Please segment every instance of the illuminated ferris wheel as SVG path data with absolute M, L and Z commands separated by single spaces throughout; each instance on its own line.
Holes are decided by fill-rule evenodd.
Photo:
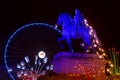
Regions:
M 25 56 L 29 55 L 29 56 L 32 62 L 33 60 L 34 62 L 34 56 L 38 54 L 39 51 L 43 51 L 46 52 L 46 56 L 48 56 L 48 61 L 52 61 L 51 60 L 54 54 L 58 52 L 59 50 L 60 52 L 60 48 L 58 44 L 57 43 L 57 38 L 61 36 L 61 32 L 53 26 L 45 23 L 32 23 L 25 25 L 16 30 L 10 37 L 7 42 L 7 43 L 5 47 L 4 54 L 4 59 L 5 65 L 9 74 L 11 78 L 11 79 L 15 80 L 16 78 L 16 69 L 17 71 L 16 67 L 17 63 L 19 63 Z M 32 63 L 31 65 L 33 65 Z

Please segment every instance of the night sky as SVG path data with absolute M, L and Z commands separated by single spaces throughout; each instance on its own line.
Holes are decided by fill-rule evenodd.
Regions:
M 120 25 L 119 18 L 120 18 L 119 14 L 120 8 L 119 2 L 118 2 L 114 0 L 74 0 L 54 0 L 44 1 L 46 0 L 40 1 L 31 0 L 33 1 L 28 1 L 22 0 L 24 1 L 18 0 L 14 0 L 16 1 L 10 0 L 1 0 L 0 3 L 0 57 L 0 63 L 3 63 L 3 53 L 4 47 L 8 39 L 13 32 L 17 29 L 26 24 L 34 22 L 44 22 L 53 25 L 57 22 L 57 20 L 59 13 L 65 12 L 69 13 L 73 18 L 74 14 L 74 10 L 77 8 L 80 10 L 87 19 L 89 24 L 97 31 L 98 37 L 101 41 L 103 45 L 104 48 L 107 49 L 110 47 L 115 47 L 120 50 L 120 28 L 119 30 Z

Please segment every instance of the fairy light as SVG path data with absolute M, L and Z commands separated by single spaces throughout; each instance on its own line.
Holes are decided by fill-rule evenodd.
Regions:
M 55 28 L 58 28 L 57 24 L 55 24 Z
M 17 64 L 17 68 L 20 69 L 21 67 L 21 65 Z
M 113 62 L 110 61 L 107 63 L 111 64 Z
M 104 54 L 103 52 L 103 56 L 106 56 L 105 52 Z
M 9 67 L 8 72 L 12 72 L 13 71 L 11 67 L 10 69 Z
M 92 75 L 96 76 L 96 73 L 98 77 L 99 76 L 105 74 L 105 70 L 104 72 L 105 68 L 100 64 L 103 64 L 103 62 L 97 62 L 94 64 L 95 63 L 91 64 L 78 64 L 74 66 L 74 70 L 75 69 L 82 73 L 82 74 L 88 76 L 86 77 L 94 76 Z M 74 74 L 73 73 L 73 75 L 74 75 Z
M 47 63 L 47 59 L 48 59 L 46 56 L 44 59 L 43 57 L 43 62 L 46 63 Z
M 110 72 L 109 68 L 108 70 L 107 68 L 107 72 Z
M 98 38 L 97 37 L 96 33 L 92 27 L 92 26 L 89 25 L 87 19 L 84 18 L 84 24 L 89 27 L 89 32 L 88 32 L 91 37 L 93 37 L 92 41 L 93 45 L 92 47 L 93 47 L 95 51 L 96 53 L 96 54 L 100 54 L 97 52 L 96 51 L 98 51 L 96 49 L 98 48 L 100 53 L 103 53 L 101 56 L 99 56 L 100 59 L 104 57 L 105 56 L 107 55 L 105 54 L 103 49 L 98 47 L 101 46 L 101 45 Z M 86 52 L 91 52 L 88 50 L 86 50 Z
M 102 52 L 104 52 L 104 49 L 102 49 Z
M 24 60 L 23 62 L 22 60 L 20 64 L 23 66 L 25 66 Z
M 82 42 L 81 46 L 85 46 L 84 42 L 83 44 Z
M 100 60 L 102 57 L 100 54 L 99 56 Z
M 54 66 L 52 64 L 50 67 L 50 70 L 53 70 Z
M 99 44 L 99 42 L 100 41 L 96 40 L 96 43 Z
M 84 19 L 85 24 L 87 21 L 87 19 Z
M 96 54 L 99 54 L 99 52 L 96 52 Z
M 25 66 L 24 65 L 21 69 L 25 70 Z
M 111 70 L 109 73 L 112 74 Z
M 99 48 L 98 47 L 99 51 L 103 50 L 100 48 Z
M 92 46 L 97 47 L 97 45 L 95 44 Z
M 96 37 L 95 33 L 93 36 L 96 38 Z
M 89 51 L 90 50 L 86 50 L 87 54 Z
M 95 43 L 95 40 L 93 40 L 93 43 Z
M 88 24 L 86 19 L 84 19 L 84 22 L 86 26 L 89 26 L 89 24 Z
M 35 61 L 37 61 L 38 60 L 38 56 L 35 55 Z
M 26 72 L 24 75 L 25 76 L 27 76 Z
M 31 71 L 33 71 L 34 70 L 32 66 Z
M 91 30 L 92 28 L 92 26 L 88 26 L 90 27 Z
M 113 67 L 113 64 L 109 65 L 112 67 Z
M 93 75 L 94 78 L 96 75 Z
M 93 31 L 91 28 L 90 32 L 92 33 Z
M 29 57 L 27 56 L 24 58 L 27 63 L 29 63 Z
M 17 77 L 21 77 L 23 75 L 21 74 L 17 74 Z
M 92 32 L 89 32 L 90 35 L 92 35 Z

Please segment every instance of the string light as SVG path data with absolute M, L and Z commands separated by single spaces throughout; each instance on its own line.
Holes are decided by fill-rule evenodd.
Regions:
M 113 64 L 109 65 L 112 67 L 113 67 Z
M 96 43 L 99 44 L 99 42 L 100 41 L 96 40 Z
M 99 74 L 99 76 L 105 74 L 104 68 L 105 69 L 103 66 L 104 64 L 105 63 L 101 62 L 96 61 L 96 62 L 89 64 L 79 64 L 74 66 L 74 69 L 78 70 L 81 74 L 87 75 L 90 76 L 94 75 Z
M 96 43 L 95 45 L 94 43 L 94 47 L 97 47 Z
M 103 56 L 99 55 L 99 58 L 102 59 L 102 57 Z
M 88 26 L 90 27 L 91 30 L 92 28 L 92 26 Z
M 106 56 L 105 52 L 104 54 L 103 52 L 103 56 Z
M 83 44 L 82 42 L 81 46 L 85 46 L 84 42 Z
M 107 68 L 107 72 L 110 72 L 109 68 L 108 70 Z
M 96 54 L 98 55 L 99 53 L 97 50 Z

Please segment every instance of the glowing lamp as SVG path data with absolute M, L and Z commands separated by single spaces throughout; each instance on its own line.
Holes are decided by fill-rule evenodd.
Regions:
M 10 69 L 9 67 L 8 72 L 12 72 L 13 71 L 11 67 Z
M 55 28 L 58 28 L 57 24 L 55 24 Z
M 44 51 L 40 51 L 38 54 L 39 58 L 44 58 L 46 55 Z
M 84 42 L 83 44 L 82 42 L 81 46 L 85 46 Z
M 110 72 L 109 68 L 108 70 L 107 68 L 107 72 Z
M 112 67 L 113 67 L 113 64 L 109 65 Z
M 102 57 L 100 54 L 99 58 L 101 59 Z
M 89 25 L 90 29 L 92 29 L 91 25 L 90 27 Z
M 99 52 L 96 52 L 96 54 L 99 54 Z
M 94 43 L 94 47 L 97 47 L 96 43 L 95 45 Z
M 104 54 L 103 52 L 103 56 L 106 56 L 105 52 Z

